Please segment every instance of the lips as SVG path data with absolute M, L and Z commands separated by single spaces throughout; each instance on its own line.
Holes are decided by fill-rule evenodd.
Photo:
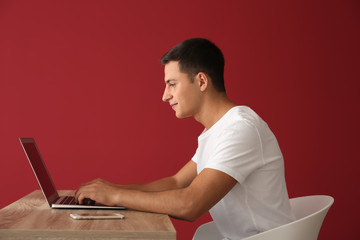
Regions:
M 177 106 L 177 103 L 173 104 L 170 104 L 173 109 Z

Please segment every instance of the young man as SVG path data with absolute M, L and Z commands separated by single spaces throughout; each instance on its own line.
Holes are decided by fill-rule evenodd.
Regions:
M 100 179 L 84 184 L 78 189 L 75 196 L 80 204 L 86 197 L 107 205 L 119 205 L 133 209 L 167 214 L 175 218 L 193 221 L 209 210 L 222 237 L 230 239 L 240 239 L 289 222 L 293 219 L 285 182 L 283 158 L 276 139 L 264 121 L 253 111 L 249 108 L 244 106 L 237 106 L 228 99 L 225 91 L 223 75 L 224 71 L 224 59 L 222 53 L 214 44 L 207 39 L 188 39 L 176 46 L 163 56 L 161 61 L 164 66 L 165 76 L 165 90 L 163 96 L 163 101 L 169 103 L 178 118 L 192 117 L 203 125 L 205 129 L 198 139 L 198 148 L 193 158 L 175 175 L 146 184 L 140 185 L 116 185 Z

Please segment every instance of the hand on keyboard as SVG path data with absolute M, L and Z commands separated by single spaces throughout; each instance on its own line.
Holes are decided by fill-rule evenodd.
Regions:
M 83 204 L 81 205 L 95 205 L 95 201 L 91 199 L 87 198 L 86 197 L 83 201 Z

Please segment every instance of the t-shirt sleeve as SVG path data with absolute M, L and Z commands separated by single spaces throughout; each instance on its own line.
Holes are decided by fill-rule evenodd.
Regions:
M 198 149 L 197 149 L 193 157 L 192 156 L 192 161 L 196 163 L 198 163 L 198 156 L 197 155 Z
M 255 170 L 263 165 L 262 147 L 258 129 L 252 124 L 246 121 L 242 121 L 229 129 L 224 130 L 218 137 L 218 143 L 215 151 L 207 163 L 203 168 L 212 168 L 223 172 L 229 175 L 241 183 L 245 180 L 247 176 Z M 196 160 L 196 153 L 195 158 Z

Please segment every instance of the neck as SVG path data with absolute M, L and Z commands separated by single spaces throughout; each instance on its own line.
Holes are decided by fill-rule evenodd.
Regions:
M 195 120 L 201 123 L 205 128 L 205 129 L 209 129 L 219 120 L 232 108 L 237 105 L 235 104 L 229 100 L 225 93 L 218 93 L 214 96 L 211 96 L 204 100 L 201 110 L 194 116 Z

